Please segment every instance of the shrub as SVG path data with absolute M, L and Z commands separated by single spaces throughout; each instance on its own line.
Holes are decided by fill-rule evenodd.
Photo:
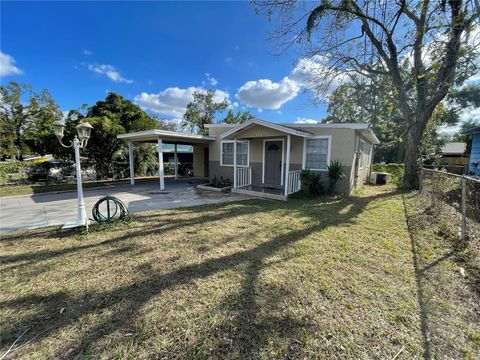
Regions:
M 230 179 L 228 178 L 224 179 L 223 177 L 220 177 L 220 179 L 217 179 L 216 174 L 212 179 L 210 183 L 210 186 L 218 188 L 221 188 L 225 187 L 230 186 L 232 185 Z
M 382 163 L 380 164 L 373 164 L 371 167 L 371 171 L 374 172 L 385 172 L 389 174 L 388 181 L 390 183 L 397 184 L 395 185 L 400 186 L 402 184 L 404 172 L 404 164 L 393 163 L 387 164 Z
M 319 173 L 313 172 L 308 169 L 306 170 L 302 170 L 300 174 L 300 178 L 302 191 L 314 196 L 323 195 L 323 188 L 321 182 Z
M 7 182 L 12 174 L 17 175 L 14 177 L 18 180 L 27 180 L 27 174 L 30 168 L 35 163 L 32 161 L 26 161 L 12 160 L 10 161 L 4 161 L 0 162 L 0 178 L 1 182 Z
M 343 166 L 341 162 L 337 160 L 335 160 L 330 163 L 327 168 L 328 172 L 329 180 L 329 191 L 332 195 L 335 191 L 335 187 L 337 183 L 341 178 L 345 176 L 345 171 Z

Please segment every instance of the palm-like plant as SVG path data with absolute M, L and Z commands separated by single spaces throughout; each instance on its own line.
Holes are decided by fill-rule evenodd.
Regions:
M 329 179 L 329 192 L 333 194 L 335 190 L 335 187 L 337 183 L 341 178 L 345 176 L 345 171 L 343 166 L 341 162 L 337 160 L 335 160 L 330 163 L 327 167 Z

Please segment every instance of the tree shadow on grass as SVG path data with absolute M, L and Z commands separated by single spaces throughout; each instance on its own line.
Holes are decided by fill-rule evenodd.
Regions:
M 123 236 L 111 238 L 99 243 L 89 244 L 52 251 L 22 254 L 8 257 L 2 260 L 11 263 L 22 261 L 29 261 L 37 262 L 86 250 L 95 250 L 99 247 L 110 246 L 135 237 L 140 237 L 202 223 L 206 226 L 211 222 L 237 216 L 252 215 L 258 212 L 278 211 L 293 212 L 309 221 L 304 227 L 279 233 L 252 248 L 207 260 L 197 264 L 190 264 L 167 273 L 146 272 L 147 276 L 143 280 L 121 286 L 104 292 L 87 292 L 80 295 L 72 296 L 62 291 L 45 295 L 31 295 L 4 301 L 1 306 L 15 311 L 26 310 L 36 305 L 38 309 L 21 319 L 18 323 L 2 326 L 3 340 L 4 344 L 10 344 L 26 329 L 30 328 L 31 342 L 36 343 L 74 324 L 82 318 L 87 316 L 106 312 L 110 314 L 72 341 L 66 340 L 62 347 L 55 349 L 54 358 L 66 358 L 76 354 L 90 353 L 103 338 L 118 330 L 129 329 L 139 316 L 139 311 L 152 299 L 161 295 L 163 291 L 185 285 L 189 285 L 200 279 L 204 279 L 217 273 L 243 266 L 245 270 L 243 286 L 234 300 L 238 314 L 236 332 L 230 327 L 223 324 L 227 338 L 234 339 L 231 346 L 237 353 L 247 357 L 258 354 L 261 335 L 275 324 L 274 328 L 282 337 L 293 340 L 290 355 L 295 356 L 295 335 L 309 326 L 307 319 L 300 321 L 289 317 L 275 314 L 263 319 L 257 319 L 258 307 L 256 291 L 259 272 L 266 266 L 266 260 L 312 234 L 328 227 L 354 223 L 357 216 L 362 213 L 370 202 L 385 197 L 391 197 L 394 193 L 384 193 L 375 196 L 356 198 L 347 198 L 328 203 L 308 202 L 262 203 L 245 203 L 231 211 L 221 211 L 230 206 L 224 204 L 209 206 L 209 210 L 219 210 L 216 214 L 181 220 L 173 224 L 166 220 L 159 225 L 147 230 L 142 227 L 128 232 Z M 224 352 L 223 344 L 219 342 L 213 346 Z M 278 300 L 283 294 L 275 294 L 275 288 L 271 295 Z M 69 309 L 62 314 L 58 312 L 63 308 Z
M 427 215 L 428 209 L 420 209 L 420 212 L 409 214 L 407 210 L 406 193 L 403 197 L 405 215 L 411 242 L 412 255 L 417 289 L 417 299 L 420 310 L 420 324 L 423 341 L 423 358 L 428 359 L 440 357 L 450 357 L 465 356 L 462 344 L 453 350 L 452 343 L 445 343 L 445 337 L 452 338 L 457 336 L 463 329 L 449 329 L 448 321 L 442 318 L 448 314 L 436 314 L 440 311 L 450 311 L 437 309 L 441 301 L 452 301 L 452 299 L 446 299 L 442 291 L 442 287 L 449 287 L 454 285 L 447 284 L 442 276 L 442 271 L 452 272 L 452 268 L 441 270 L 436 269 L 446 261 L 459 262 L 459 255 L 465 247 L 456 245 L 450 247 L 435 243 L 427 243 L 435 240 L 434 236 L 422 234 L 421 229 L 434 227 L 432 215 Z M 474 284 L 479 282 L 479 272 L 469 272 Z M 479 297 L 479 287 L 475 285 L 470 288 Z M 435 256 L 432 260 L 432 251 Z

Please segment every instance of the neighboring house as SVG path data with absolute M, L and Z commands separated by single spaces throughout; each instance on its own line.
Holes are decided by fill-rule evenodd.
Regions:
M 175 144 L 193 144 L 193 176 L 225 178 L 229 178 L 235 187 L 232 191 L 280 199 L 285 199 L 287 195 L 300 190 L 300 173 L 302 169 L 309 169 L 320 173 L 326 184 L 327 178 L 327 167 L 331 161 L 338 160 L 344 165 L 346 176 L 338 184 L 337 191 L 350 194 L 355 186 L 364 182 L 368 177 L 373 156 L 373 146 L 380 142 L 367 124 L 277 124 L 254 118 L 242 124 L 207 124 L 208 135 L 195 135 L 169 131 L 155 130 L 119 135 L 118 138 L 129 141 L 131 150 L 134 142 L 153 142 Z M 160 188 L 164 189 L 163 174 L 163 154 L 159 153 L 160 170 Z M 133 173 L 133 161 L 131 161 L 131 173 Z
M 469 130 L 464 133 L 472 136 L 472 140 L 469 157 L 468 167 L 467 174 L 473 175 L 480 176 L 480 127 L 476 127 Z
M 441 148 L 441 152 L 443 157 L 448 157 L 455 158 L 462 157 L 464 154 L 466 150 L 467 144 L 463 142 L 449 142 L 442 146 Z
M 468 157 L 464 155 L 468 144 L 462 142 L 449 142 L 441 147 L 441 152 L 442 156 L 439 160 L 440 164 L 445 165 L 449 171 L 461 174 L 463 174 L 468 165 Z

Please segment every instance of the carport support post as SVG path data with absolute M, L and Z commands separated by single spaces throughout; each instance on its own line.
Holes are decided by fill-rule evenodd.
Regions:
M 158 141 L 158 148 L 159 168 L 160 188 L 161 192 L 162 191 L 165 189 L 164 180 L 164 171 L 163 154 L 162 143 L 162 139 L 159 138 Z
M 286 155 L 285 159 L 285 178 L 284 185 L 285 183 L 284 190 L 284 195 L 286 196 L 288 195 L 289 179 L 289 175 L 290 157 L 291 139 L 291 135 L 287 135 Z
M 132 142 L 129 142 L 128 144 L 129 158 L 129 162 L 130 180 L 130 184 L 133 185 L 135 184 L 134 164 L 133 147 L 133 146 Z
M 177 144 L 174 144 L 174 154 L 175 170 L 175 180 L 179 179 L 178 178 L 178 163 L 177 148 Z
M 234 169 L 234 188 L 237 188 L 237 139 L 234 139 L 234 157 L 233 161 Z

